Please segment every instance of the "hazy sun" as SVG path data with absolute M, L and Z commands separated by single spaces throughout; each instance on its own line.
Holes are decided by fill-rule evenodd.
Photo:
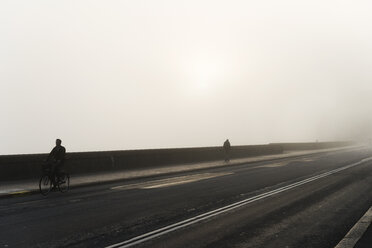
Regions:
M 207 90 L 214 86 L 214 85 L 218 79 L 219 73 L 217 64 L 215 61 L 209 60 L 203 59 L 205 60 L 197 60 L 191 65 L 190 76 L 190 82 L 196 90 Z

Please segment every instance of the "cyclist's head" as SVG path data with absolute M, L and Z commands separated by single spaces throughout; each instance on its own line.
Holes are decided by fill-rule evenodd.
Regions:
M 60 139 L 56 139 L 56 145 L 59 146 L 61 145 L 62 141 Z

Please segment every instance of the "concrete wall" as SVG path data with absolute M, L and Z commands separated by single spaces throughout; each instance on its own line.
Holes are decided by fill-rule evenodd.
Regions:
M 274 145 L 278 145 L 282 146 L 283 150 L 308 150 L 321 149 L 334 148 L 338 147 L 349 146 L 353 144 L 352 142 L 344 141 L 340 142 L 323 142 L 303 143 L 271 143 Z
M 224 152 L 222 147 L 202 147 L 198 148 L 155 149 L 145 150 L 110 151 L 100 152 L 89 152 L 67 153 L 66 157 L 65 168 L 70 174 L 81 174 L 99 172 L 105 172 L 121 170 L 131 170 L 172 165 L 176 166 L 180 164 L 211 161 L 224 159 Z M 10 155 L 0 156 L 0 180 L 4 181 L 37 178 L 41 175 L 41 167 L 48 154 L 26 154 L 24 155 Z M 321 143 L 275 144 L 263 145 L 241 146 L 233 146 L 231 152 L 231 158 L 238 158 L 261 155 L 276 154 L 282 153 L 284 150 L 293 149 L 313 149 L 326 148 L 346 145 L 343 143 L 334 143 Z

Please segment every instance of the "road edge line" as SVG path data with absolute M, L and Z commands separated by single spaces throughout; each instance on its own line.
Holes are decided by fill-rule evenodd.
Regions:
M 353 248 L 365 232 L 370 225 L 372 221 L 372 205 L 369 209 L 350 230 L 345 236 L 334 248 Z

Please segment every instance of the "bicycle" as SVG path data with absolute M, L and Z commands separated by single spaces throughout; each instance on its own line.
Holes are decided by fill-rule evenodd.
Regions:
M 41 177 L 39 181 L 39 190 L 42 195 L 46 196 L 51 190 L 53 185 L 52 184 L 52 174 L 50 169 L 48 169 L 43 171 L 43 175 Z M 69 189 L 70 181 L 70 177 L 68 173 L 62 172 L 56 177 L 56 178 L 55 182 L 60 192 L 64 193 L 68 191 Z

